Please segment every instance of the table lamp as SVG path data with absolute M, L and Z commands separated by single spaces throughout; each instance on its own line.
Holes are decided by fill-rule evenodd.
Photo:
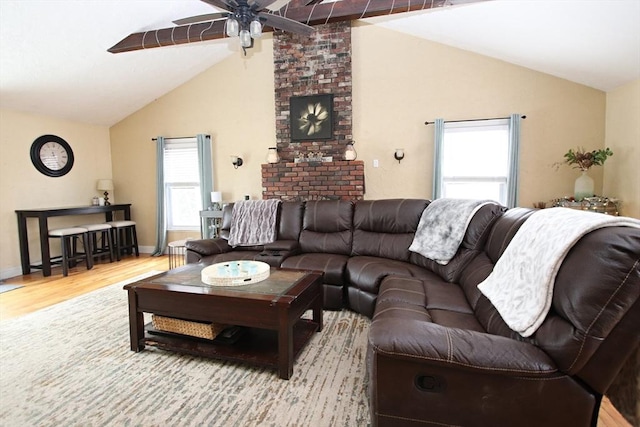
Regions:
M 102 191 L 104 191 L 103 196 L 104 194 L 104 205 L 108 205 L 112 204 L 108 201 L 108 191 L 112 191 L 113 189 L 113 183 L 111 179 L 99 179 L 97 183 L 97 190 Z
M 221 205 L 222 197 L 221 192 L 211 192 L 212 211 L 213 210 L 219 210 L 221 209 Z

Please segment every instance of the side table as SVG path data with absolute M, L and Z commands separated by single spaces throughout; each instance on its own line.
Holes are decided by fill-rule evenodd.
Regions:
M 185 264 L 186 239 L 171 242 L 167 244 L 168 249 L 169 261 L 169 268 L 171 269 L 176 268 Z
M 222 219 L 223 215 L 223 210 L 206 210 L 200 211 L 201 225 L 201 239 L 210 239 L 218 237 Z

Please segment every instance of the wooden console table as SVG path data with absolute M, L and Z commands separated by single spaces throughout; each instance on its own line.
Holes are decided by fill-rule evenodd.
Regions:
M 131 204 L 113 204 L 104 206 L 87 206 L 52 208 L 42 208 L 34 209 L 16 210 L 18 225 L 18 233 L 20 249 L 21 265 L 23 274 L 29 274 L 32 268 L 41 268 L 44 276 L 51 276 L 51 271 L 50 252 L 48 234 L 48 218 L 58 216 L 82 215 L 104 213 L 106 222 L 113 220 L 113 212 L 123 211 L 125 220 L 131 220 L 131 215 L 130 210 Z M 39 236 L 42 261 L 42 265 L 31 265 L 29 252 L 27 222 L 27 218 L 37 218 L 39 225 Z

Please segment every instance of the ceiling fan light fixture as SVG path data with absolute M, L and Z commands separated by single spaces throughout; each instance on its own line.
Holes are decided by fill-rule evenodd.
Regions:
M 256 39 L 261 37 L 262 33 L 262 25 L 258 19 L 255 19 L 251 21 L 250 26 L 250 34 L 253 39 Z
M 244 29 L 239 32 L 240 43 L 243 48 L 251 47 L 252 41 L 251 35 L 249 31 L 245 29 Z
M 226 33 L 228 37 L 237 37 L 239 34 L 239 25 L 238 21 L 234 18 L 228 18 L 226 22 Z

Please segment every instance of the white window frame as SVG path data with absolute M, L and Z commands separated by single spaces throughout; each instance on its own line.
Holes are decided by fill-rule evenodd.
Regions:
M 166 220 L 168 231 L 200 231 L 200 220 L 199 211 L 202 210 L 202 202 L 200 194 L 200 189 L 198 157 L 198 148 L 196 138 L 181 138 L 179 139 L 166 139 L 164 151 L 164 165 L 165 177 L 164 188 Z M 196 196 L 197 208 L 194 214 L 194 224 L 176 224 L 173 216 L 172 201 L 172 189 L 186 189 L 194 187 Z M 168 165 L 172 160 L 170 156 L 171 150 L 182 149 L 189 151 L 189 155 L 193 157 L 194 164 L 190 167 L 190 172 L 195 171 L 195 175 L 191 174 L 190 179 L 180 180 L 174 181 L 167 172 L 169 166 Z
M 446 184 L 482 184 L 499 183 L 497 202 L 509 207 L 513 207 L 517 205 L 519 134 L 519 115 L 513 114 L 510 118 L 498 119 L 475 120 L 452 122 L 444 122 L 441 118 L 436 123 L 436 130 L 434 164 L 433 198 L 449 197 Z M 451 175 L 447 176 L 443 171 L 446 152 L 447 132 L 459 132 L 467 128 L 475 132 L 480 132 L 484 129 L 491 132 L 501 128 L 506 132 L 507 148 L 505 169 L 506 173 L 497 175 L 485 174 L 479 176 L 473 174 L 456 176 Z M 483 199 L 488 199 L 493 197 L 480 193 L 476 198 Z

